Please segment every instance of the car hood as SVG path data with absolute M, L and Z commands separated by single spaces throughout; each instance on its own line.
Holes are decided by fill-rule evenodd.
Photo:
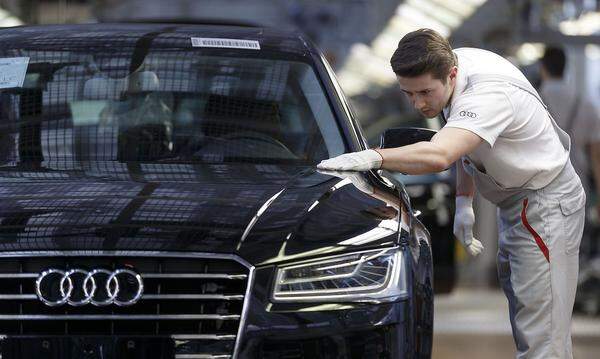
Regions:
M 394 191 L 373 183 L 392 194 L 392 201 L 379 199 L 361 192 L 349 181 L 320 173 L 308 167 L 269 165 L 213 165 L 191 166 L 173 164 L 163 167 L 157 166 L 146 169 L 143 175 L 106 176 L 100 172 L 80 174 L 46 171 L 4 171 L 0 173 L 0 251 L 76 250 L 102 250 L 181 251 L 233 253 L 253 264 L 258 265 L 347 250 L 359 246 L 377 246 L 397 241 L 398 220 L 397 201 L 394 205 Z

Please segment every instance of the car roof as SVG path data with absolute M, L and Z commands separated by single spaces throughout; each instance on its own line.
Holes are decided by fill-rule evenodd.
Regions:
M 75 44 L 80 40 L 83 45 L 92 42 L 113 42 L 117 45 L 127 46 L 148 37 L 152 37 L 152 47 L 191 47 L 191 37 L 253 40 L 258 41 L 262 49 L 292 53 L 300 55 L 308 55 L 317 51 L 303 34 L 297 31 L 276 29 L 269 27 L 220 24 L 209 23 L 205 24 L 145 23 L 96 23 L 90 24 L 53 25 L 21 26 L 0 29 L 0 41 L 5 45 L 12 42 L 16 48 L 21 44 L 25 45 L 42 46 L 52 44 Z

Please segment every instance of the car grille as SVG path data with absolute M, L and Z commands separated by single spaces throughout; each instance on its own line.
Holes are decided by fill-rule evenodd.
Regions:
M 243 312 L 244 302 L 251 270 L 234 256 L 193 255 L 132 253 L 113 255 L 92 254 L 88 255 L 62 253 L 13 256 L 0 258 L 0 334 L 11 336 L 143 336 L 170 337 L 175 341 L 176 358 L 228 358 L 234 355 L 234 349 Z M 50 268 L 65 270 L 78 268 L 88 271 L 99 268 L 110 270 L 129 268 L 140 274 L 144 283 L 144 291 L 140 300 L 131 306 L 121 307 L 113 304 L 101 307 L 88 304 L 81 306 L 66 305 L 51 307 L 43 303 L 36 294 L 35 284 L 39 274 Z

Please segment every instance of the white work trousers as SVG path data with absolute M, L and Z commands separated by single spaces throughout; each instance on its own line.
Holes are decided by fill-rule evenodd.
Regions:
M 579 179 L 569 161 L 559 176 L 543 189 L 524 191 L 498 204 L 499 246 L 497 261 L 499 279 L 509 303 L 510 320 L 517 351 L 516 359 L 572 359 L 571 328 L 571 319 L 578 277 L 578 253 L 584 225 L 585 195 Z

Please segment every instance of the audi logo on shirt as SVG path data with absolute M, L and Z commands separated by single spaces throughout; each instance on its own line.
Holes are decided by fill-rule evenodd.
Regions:
M 459 115 L 465 117 L 476 118 L 477 116 L 477 114 L 473 112 L 467 111 L 460 111 Z
M 35 284 L 36 293 L 39 299 L 45 304 L 52 307 L 64 305 L 79 306 L 90 304 L 97 306 L 106 306 L 112 304 L 119 306 L 129 306 L 135 304 L 142 296 L 144 289 L 143 280 L 139 274 L 129 269 L 119 269 L 111 271 L 104 269 L 96 269 L 89 271 L 81 269 L 73 269 L 66 271 L 53 268 L 40 273 Z

